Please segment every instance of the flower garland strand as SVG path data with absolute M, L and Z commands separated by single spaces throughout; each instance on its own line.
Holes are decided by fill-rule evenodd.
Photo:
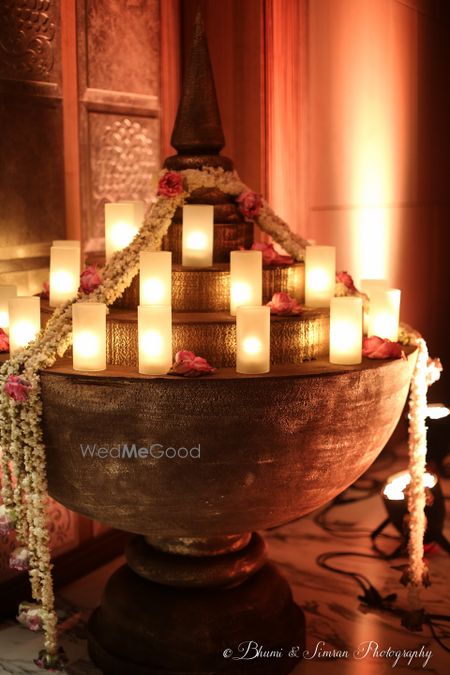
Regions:
M 409 515 L 409 534 L 408 547 L 409 559 L 408 582 L 408 599 L 411 612 L 417 612 L 420 608 L 420 589 L 422 585 L 427 584 L 427 572 L 423 557 L 423 543 L 426 524 L 425 513 L 426 497 L 424 481 L 427 447 L 426 433 L 428 374 L 428 350 L 425 340 L 417 338 L 418 355 L 411 383 L 409 403 L 409 472 L 411 478 L 407 493 L 407 499 Z

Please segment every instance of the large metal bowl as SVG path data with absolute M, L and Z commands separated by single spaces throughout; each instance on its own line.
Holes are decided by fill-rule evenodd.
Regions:
M 147 377 L 115 366 L 96 374 L 74 372 L 69 361 L 63 361 L 42 373 L 42 392 L 50 494 L 67 507 L 111 526 L 154 537 L 206 537 L 248 532 L 277 525 L 303 515 L 326 503 L 359 477 L 377 457 L 396 426 L 405 403 L 416 355 L 411 349 L 406 360 L 382 361 L 365 360 L 361 366 L 343 367 L 317 361 L 295 366 L 274 367 L 266 376 L 242 376 L 227 368 L 205 378 Z M 152 449 L 163 457 L 119 458 L 116 448 L 125 445 Z M 200 447 L 200 457 L 169 457 L 173 449 Z M 106 457 L 92 456 L 81 447 L 107 448 Z

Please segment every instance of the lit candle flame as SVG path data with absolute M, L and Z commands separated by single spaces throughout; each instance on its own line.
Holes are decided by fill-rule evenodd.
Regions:
M 242 282 L 233 282 L 231 290 L 231 294 L 232 304 L 235 306 L 248 303 L 251 301 L 251 289 L 249 284 Z
M 77 290 L 77 284 L 72 274 L 64 270 L 58 270 L 51 273 L 50 285 L 57 289 L 58 293 L 69 293 L 73 291 L 74 296 Z
M 113 246 L 115 250 L 121 250 L 125 248 L 129 245 L 136 235 L 138 231 L 138 228 L 130 223 L 125 221 L 117 221 L 113 226 L 110 231 L 110 235 Z
M 91 331 L 82 331 L 76 334 L 75 334 L 73 339 L 74 347 L 82 356 L 90 358 L 94 357 L 98 354 L 99 350 L 99 341 L 97 336 Z
M 141 299 L 141 304 L 153 304 L 162 303 L 164 296 L 164 285 L 160 279 L 156 278 L 149 278 L 144 282 L 143 287 L 143 299 Z
M 208 238 L 205 233 L 199 231 L 195 231 L 188 234 L 186 244 L 187 249 L 200 251 L 204 251 L 208 246 Z
M 258 338 L 254 337 L 247 337 L 243 342 L 243 350 L 248 354 L 257 354 L 261 352 L 262 346 L 261 342 Z
M 146 355 L 150 357 L 155 357 L 160 356 L 163 350 L 163 340 L 161 335 L 158 331 L 151 330 L 144 333 L 141 338 L 141 345 Z
M 13 327 L 10 330 L 11 338 L 15 343 L 18 347 L 25 347 L 33 340 L 34 340 L 38 332 L 35 326 L 32 322 L 26 320 L 22 320 L 15 323 Z
M 309 271 L 308 276 L 308 283 L 311 289 L 318 291 L 325 291 L 329 284 L 329 275 L 325 269 L 321 268 L 316 268 Z

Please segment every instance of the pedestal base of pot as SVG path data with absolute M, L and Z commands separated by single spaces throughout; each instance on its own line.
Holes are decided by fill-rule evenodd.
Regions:
M 167 585 L 170 573 L 163 584 L 152 581 L 124 565 L 112 576 L 105 589 L 100 608 L 95 611 L 89 622 L 89 652 L 93 661 L 107 675 L 122 675 L 126 672 L 136 675 L 212 675 L 223 672 L 232 675 L 255 672 L 259 675 L 273 675 L 291 672 L 301 656 L 305 642 L 305 624 L 302 612 L 294 603 L 289 585 L 273 564 L 262 562 L 262 567 L 255 562 L 263 553 L 258 536 L 253 535 L 252 540 L 241 550 L 209 557 L 212 573 L 207 573 L 208 557 L 167 554 L 147 546 L 148 567 L 153 575 L 160 566 L 165 555 L 182 568 L 184 559 L 190 572 L 198 562 L 199 578 L 219 581 L 219 587 L 203 587 L 197 583 L 194 587 Z M 142 541 L 133 549 L 134 560 L 127 550 L 127 556 L 136 570 L 136 559 L 142 552 Z M 223 585 L 223 572 L 228 561 L 231 586 Z M 240 582 L 246 567 L 248 571 L 245 580 Z M 182 583 L 186 584 L 187 575 L 181 574 Z M 145 565 L 141 562 L 141 567 L 146 575 Z

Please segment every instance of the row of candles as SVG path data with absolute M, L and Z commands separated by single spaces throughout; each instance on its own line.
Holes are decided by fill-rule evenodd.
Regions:
M 254 250 L 230 252 L 230 313 L 236 316 L 237 337 L 236 370 L 243 373 L 264 373 L 270 369 L 270 308 L 262 305 L 262 253 Z M 145 251 L 140 253 L 140 305 L 138 310 L 139 371 L 146 374 L 161 374 L 168 371 L 172 361 L 172 325 L 171 292 L 172 258 L 169 251 Z M 348 365 L 360 363 L 362 359 L 363 309 L 361 297 L 335 297 L 335 248 L 330 246 L 308 246 L 305 257 L 305 300 L 308 307 L 330 307 L 330 359 L 332 363 Z M 100 303 L 77 302 L 73 306 L 73 340 L 74 370 L 103 370 L 106 366 L 106 306 Z M 212 265 L 213 245 L 213 207 L 208 205 L 186 205 L 183 209 L 183 236 L 182 261 L 185 266 L 207 267 Z M 10 349 L 12 353 L 32 340 L 40 329 L 39 297 L 17 298 L 14 287 L 0 286 L 0 327 L 7 328 L 9 315 Z M 53 241 L 50 268 L 50 306 L 58 306 L 73 298 L 78 290 L 80 271 L 80 241 Z M 361 289 L 370 296 L 370 312 L 365 327 L 367 334 L 396 340 L 398 336 L 400 293 L 399 289 L 389 289 L 384 280 L 364 280 Z M 144 203 L 128 201 L 105 205 L 106 258 L 128 245 L 135 235 L 144 216 Z

